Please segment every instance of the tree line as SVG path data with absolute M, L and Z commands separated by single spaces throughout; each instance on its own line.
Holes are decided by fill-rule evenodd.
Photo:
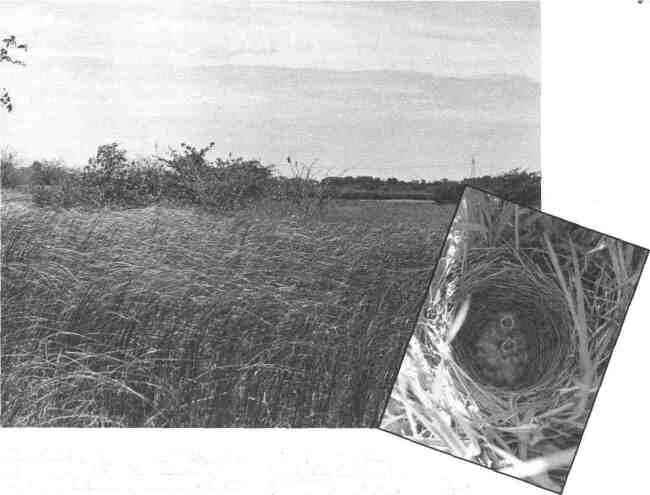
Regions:
M 280 202 L 310 210 L 319 208 L 332 199 L 363 199 L 386 200 L 390 199 L 429 200 L 444 203 L 454 203 L 459 199 L 466 184 L 481 188 L 512 201 L 531 206 L 539 206 L 541 195 L 541 173 L 516 169 L 494 176 L 488 175 L 460 180 L 441 179 L 436 181 L 387 179 L 369 176 L 328 177 L 318 180 L 314 178 L 312 169 L 288 158 L 289 176 L 281 175 L 275 165 L 265 165 L 258 161 L 231 157 L 209 160 L 206 155 L 213 148 L 214 142 L 200 149 L 183 143 L 179 149 L 170 149 L 168 155 L 129 160 L 126 151 L 116 143 L 98 146 L 97 152 L 82 169 L 66 167 L 62 162 L 42 160 L 25 167 L 18 167 L 15 155 L 5 151 L 0 161 L 3 187 L 27 186 L 37 204 L 67 207 L 80 205 L 103 206 L 144 206 L 162 201 L 193 205 L 216 210 L 237 210 L 264 201 Z
M 433 181 L 417 180 L 400 180 L 394 177 L 385 179 L 369 176 L 328 177 L 322 180 L 326 185 L 337 192 L 338 197 L 350 199 L 396 199 L 431 200 L 443 203 L 458 201 L 466 184 L 486 190 L 512 201 L 531 206 L 539 206 L 541 195 L 541 173 L 514 169 L 497 175 L 487 175 L 459 180 L 442 179 Z

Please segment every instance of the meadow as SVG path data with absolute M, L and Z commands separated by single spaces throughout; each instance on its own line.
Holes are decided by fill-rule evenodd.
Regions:
M 98 426 L 203 427 L 207 426 L 338 427 L 376 426 L 383 411 L 455 207 L 433 203 L 330 200 L 313 214 L 295 214 L 255 205 L 225 212 L 161 203 L 132 207 L 61 208 L 33 204 L 30 194 L 2 190 L 2 370 L 1 421 L 4 426 Z

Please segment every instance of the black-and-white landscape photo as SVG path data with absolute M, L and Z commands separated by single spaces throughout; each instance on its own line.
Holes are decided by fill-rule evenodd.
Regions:
M 523 205 L 540 207 L 540 15 L 538 2 L 232 2 L 152 0 L 3 0 L 0 5 L 0 144 L 2 180 L 1 215 L 1 421 L 4 426 L 79 427 L 378 426 L 454 212 L 465 186 L 471 184 Z M 541 371 L 513 369 L 492 371 L 495 381 L 531 386 L 549 378 Z M 493 447 L 524 459 L 508 439 Z M 411 435 L 425 435 L 418 418 Z M 486 342 L 485 366 L 490 366 L 490 342 Z M 610 252 L 608 244 L 594 259 Z M 509 436 L 529 434 L 515 429 Z
M 406 349 L 401 367 L 379 428 L 408 439 L 556 492 L 561 493 L 646 260 L 648 250 L 467 186 L 451 226 L 414 333 Z

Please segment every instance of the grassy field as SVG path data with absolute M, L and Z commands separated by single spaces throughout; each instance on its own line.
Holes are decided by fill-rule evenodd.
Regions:
M 158 206 L 125 210 L 52 210 L 35 208 L 24 194 L 2 191 L 2 425 L 17 426 L 376 426 L 399 366 L 402 348 L 408 339 L 454 207 L 450 205 L 341 201 L 330 204 L 321 215 L 309 217 L 283 216 L 264 211 L 246 211 L 227 216 Z

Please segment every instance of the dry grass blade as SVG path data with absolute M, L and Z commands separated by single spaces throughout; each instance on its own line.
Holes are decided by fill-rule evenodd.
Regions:
M 554 469 L 565 468 L 571 464 L 576 452 L 576 448 L 571 448 L 533 459 L 523 462 L 517 462 L 516 466 L 502 469 L 501 472 L 518 478 L 528 478 L 536 476 L 540 474 L 546 473 Z

